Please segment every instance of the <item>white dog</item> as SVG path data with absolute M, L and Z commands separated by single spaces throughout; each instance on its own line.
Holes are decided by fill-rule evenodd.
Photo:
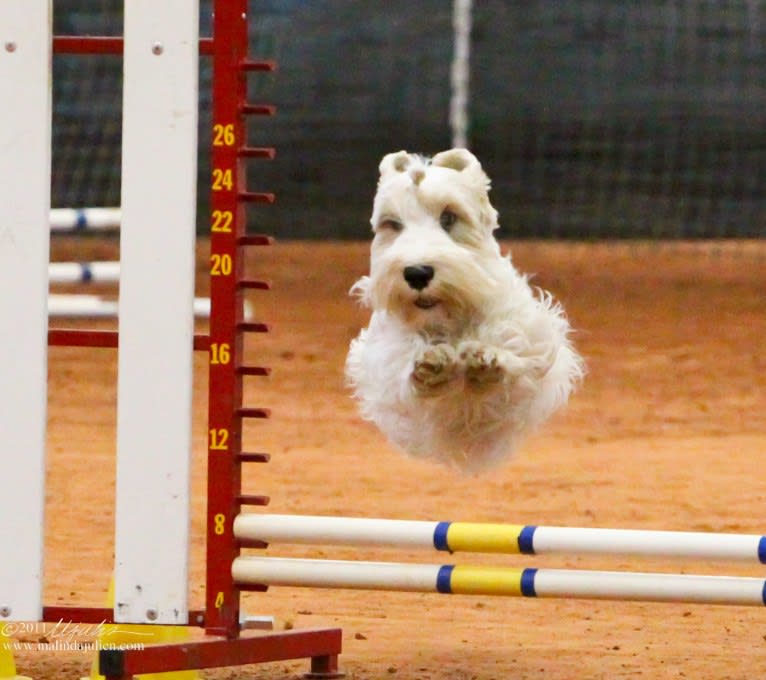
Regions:
M 369 325 L 351 344 L 345 370 L 365 418 L 375 422 L 389 439 L 413 456 L 429 457 L 473 472 L 498 463 L 513 451 L 524 432 L 538 425 L 565 402 L 582 372 L 582 362 L 568 341 L 570 327 L 559 305 L 545 292 L 533 290 L 500 249 L 491 232 L 497 228 L 497 213 L 488 199 L 489 180 L 477 159 L 465 149 L 452 149 L 427 159 L 401 151 L 383 157 L 372 219 L 373 232 L 370 275 L 360 279 L 352 289 L 373 312 Z

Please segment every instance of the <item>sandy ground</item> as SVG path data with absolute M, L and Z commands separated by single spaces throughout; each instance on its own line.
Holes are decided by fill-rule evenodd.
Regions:
M 248 272 L 272 279 L 274 291 L 250 295 L 258 319 L 273 323 L 274 334 L 247 340 L 247 361 L 274 367 L 272 378 L 246 378 L 246 405 L 271 407 L 273 419 L 246 426 L 246 449 L 271 451 L 273 463 L 247 469 L 246 491 L 271 495 L 273 512 L 759 533 L 766 531 L 762 516 L 766 493 L 762 464 L 766 443 L 766 242 L 743 244 L 606 245 L 520 243 L 513 246 L 515 264 L 561 298 L 577 331 L 576 342 L 588 363 L 588 377 L 565 411 L 529 441 L 516 459 L 492 474 L 472 478 L 400 455 L 372 426 L 360 420 L 344 386 L 342 368 L 347 345 L 367 316 L 346 295 L 349 286 L 366 268 L 367 244 L 283 243 L 272 249 L 252 249 Z M 766 616 L 762 609 L 675 605 L 275 589 L 243 597 L 248 613 L 275 615 L 280 627 L 342 626 L 345 637 L 341 662 L 350 679 L 475 680 L 618 678 L 751 678 L 766 675 Z M 112 350 L 51 349 L 50 358 L 48 503 L 45 599 L 48 604 L 104 605 L 112 558 L 116 354 Z M 205 355 L 195 358 L 194 489 L 191 601 L 202 606 L 206 376 Z M 461 556 L 462 563 L 658 570 L 764 576 L 758 566 L 561 557 L 536 558 Z M 34 649 L 17 654 L 18 671 L 39 679 L 77 678 L 87 673 L 91 658 L 83 652 L 55 653 Z M 270 553 L 439 563 L 440 556 L 397 550 L 273 547 Z M 307 669 L 304 661 L 204 673 L 211 678 L 289 678 Z M 67 239 L 54 240 L 53 259 L 116 255 L 114 242 L 90 239 L 81 246 Z M 200 273 L 208 260 L 204 244 L 200 250 Z M 205 293 L 205 276 L 199 275 L 199 291 Z M 79 324 L 107 328 L 103 321 Z

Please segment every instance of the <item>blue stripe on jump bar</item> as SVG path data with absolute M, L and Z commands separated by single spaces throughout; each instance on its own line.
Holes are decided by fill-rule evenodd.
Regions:
M 76 214 L 76 218 L 75 229 L 83 229 L 88 226 L 87 221 L 87 216 L 84 210 L 78 210 Z
M 537 528 L 536 526 L 525 526 L 518 535 L 518 544 L 520 553 L 525 554 L 535 554 L 534 545 L 534 534 Z
M 444 565 L 439 568 L 436 581 L 436 591 L 443 594 L 451 594 L 452 592 L 451 581 L 452 573 L 454 569 L 454 565 Z
M 537 595 L 535 588 L 535 578 L 538 570 L 533 568 L 528 568 L 523 570 L 520 581 L 520 586 L 522 595 L 528 597 L 536 597 Z
M 759 541 L 758 548 L 758 557 L 760 562 L 766 564 L 766 536 L 762 536 Z
M 436 550 L 451 552 L 448 543 L 448 533 L 451 522 L 439 522 L 434 530 L 433 537 L 433 543 Z
M 81 266 L 81 278 L 82 282 L 91 282 L 93 279 L 93 273 L 92 269 L 90 265 L 86 263 L 81 263 L 80 268 Z

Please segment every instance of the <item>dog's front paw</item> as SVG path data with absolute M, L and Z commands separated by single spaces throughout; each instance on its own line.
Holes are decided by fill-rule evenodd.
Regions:
M 512 384 L 530 370 L 526 361 L 502 348 L 483 344 L 477 341 L 467 341 L 458 346 L 459 361 L 463 367 L 467 386 L 477 389 L 486 388 L 501 382 Z
M 466 342 L 460 349 L 459 358 L 464 367 L 466 384 L 470 387 L 479 389 L 493 385 L 503 380 L 505 372 L 500 360 L 499 352 L 496 348 L 483 345 L 477 342 Z
M 417 392 L 423 396 L 430 396 L 436 394 L 452 380 L 457 374 L 458 363 L 456 350 L 451 346 L 443 343 L 428 346 L 415 361 L 411 377 L 412 384 Z

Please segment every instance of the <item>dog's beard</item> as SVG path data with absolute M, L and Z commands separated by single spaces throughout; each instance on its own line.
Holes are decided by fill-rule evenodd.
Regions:
M 479 257 L 467 251 L 457 251 L 419 259 L 382 253 L 373 263 L 372 270 L 366 288 L 367 302 L 376 310 L 384 310 L 414 329 L 434 335 L 448 335 L 462 331 L 466 325 L 480 321 L 489 311 L 488 307 L 496 294 L 499 282 L 480 262 Z M 434 279 L 419 292 L 410 287 L 403 276 L 405 266 L 426 263 L 434 267 Z

